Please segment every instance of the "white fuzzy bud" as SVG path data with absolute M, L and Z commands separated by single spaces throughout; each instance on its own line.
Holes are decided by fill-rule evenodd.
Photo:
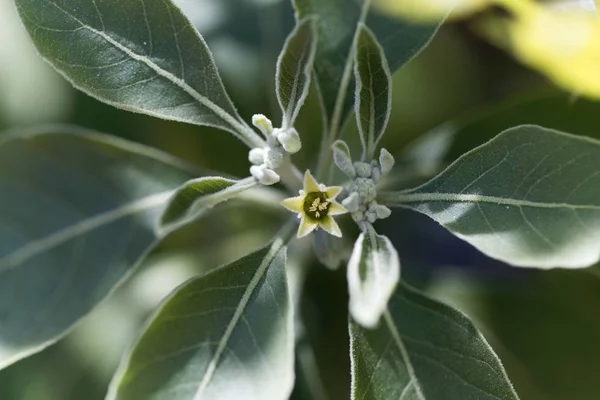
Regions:
M 390 216 L 391 214 L 391 210 L 387 207 L 383 205 L 377 205 L 376 209 L 375 207 L 375 212 L 378 218 L 380 219 L 384 219 Z
M 342 201 L 342 205 L 350 212 L 355 212 L 359 210 L 359 204 L 360 206 L 358 193 L 354 192 Z
M 337 140 L 332 146 L 334 161 L 337 167 L 350 178 L 353 179 L 356 177 L 356 172 L 354 167 L 352 163 L 351 156 L 349 149 L 346 143 L 341 140 Z
M 251 150 L 250 151 L 248 157 L 249 161 L 253 164 L 256 165 L 260 165 L 264 163 L 265 161 L 265 153 L 264 149 L 260 148 L 255 148 Z
M 358 223 L 364 220 L 365 218 L 365 216 L 363 212 L 361 211 L 357 211 L 350 214 L 353 220 L 357 223 Z
M 355 170 L 357 175 L 362 178 L 370 178 L 371 176 L 373 167 L 368 163 L 360 162 L 355 162 L 354 165 Z
M 302 147 L 300 137 L 296 129 L 292 128 L 289 128 L 284 130 L 280 129 L 275 129 L 273 133 L 276 135 L 277 140 L 281 145 L 288 153 L 293 154 L 299 151 Z
M 374 167 L 372 172 L 371 177 L 375 183 L 378 183 L 381 179 L 381 175 L 382 177 L 381 171 L 379 167 Z
M 273 130 L 272 122 L 262 114 L 255 114 L 252 118 L 252 124 L 260 130 L 266 138 L 270 137 Z
M 279 182 L 280 178 L 278 174 L 262 165 L 260 166 L 251 166 L 250 171 L 251 175 L 259 182 L 264 185 L 271 185 Z
M 372 224 L 373 223 L 377 220 L 377 215 L 373 212 L 367 211 L 365 214 L 365 216 L 368 222 Z
M 386 149 L 382 148 L 380 152 L 379 162 L 381 166 L 381 172 L 383 175 L 387 175 L 392 169 L 395 163 L 395 159 L 394 158 Z
M 264 156 L 264 162 L 267 168 L 272 169 L 278 169 L 283 163 L 283 159 L 284 155 L 281 149 L 276 149 L 270 148 L 265 151 Z

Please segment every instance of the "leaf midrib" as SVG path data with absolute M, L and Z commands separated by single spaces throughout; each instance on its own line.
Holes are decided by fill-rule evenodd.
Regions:
M 430 192 L 432 193 L 404 193 L 384 192 L 380 194 L 379 198 L 384 204 L 400 206 L 404 204 L 433 202 L 446 203 L 454 203 L 458 202 L 471 203 L 483 203 L 521 207 L 548 209 L 562 209 L 577 210 L 600 211 L 600 205 L 560 203 L 550 202 L 549 203 L 536 201 L 504 197 L 470 194 L 448 193 Z
M 261 147 L 263 143 L 251 129 L 238 121 L 222 108 L 198 92 L 184 81 L 171 73 L 163 69 L 146 57 L 136 53 L 112 38 L 107 34 L 88 25 L 54 2 L 49 2 L 54 6 L 70 18 L 77 22 L 83 28 L 99 36 L 134 60 L 141 62 L 153 70 L 160 76 L 170 81 L 183 90 L 193 98 L 213 112 L 226 123 L 234 129 L 233 133 L 241 140 L 249 145 Z

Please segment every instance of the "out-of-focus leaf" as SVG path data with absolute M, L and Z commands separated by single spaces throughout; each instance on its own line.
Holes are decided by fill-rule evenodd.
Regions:
M 176 187 L 194 175 L 183 163 L 163 153 L 118 139 L 86 131 L 59 127 L 34 133 L 11 136 L 0 143 L 0 307 L 0 368 L 42 349 L 58 339 L 107 295 L 124 279 L 156 239 L 153 229 L 157 219 Z
M 201 277 L 192 279 L 180 287 L 165 301 L 152 318 L 130 353 L 125 358 L 112 383 L 108 399 L 220 399 L 265 399 L 282 400 L 287 399 L 292 389 L 294 378 L 294 340 L 291 305 L 286 278 L 286 249 L 282 239 L 277 239 L 272 245 Z
M 308 18 L 298 22 L 297 26 L 287 40 L 278 60 L 276 76 L 276 90 L 278 101 L 282 110 L 283 115 L 282 128 L 294 127 L 294 122 L 308 94 L 310 85 L 317 43 L 315 22 L 314 18 Z
M 383 50 L 369 28 L 361 23 L 356 41 L 355 60 L 355 79 L 356 83 L 355 102 L 355 113 L 365 159 L 372 159 L 376 146 L 386 129 L 391 110 L 392 93 L 391 76 Z
M 162 118 L 201 125 L 214 126 L 231 132 L 250 146 L 261 145 L 262 140 L 238 115 L 223 86 L 210 51 L 196 30 L 178 8 L 169 1 L 157 0 L 126 1 L 114 0 L 75 2 L 68 0 L 15 0 L 21 18 L 39 52 L 76 87 L 90 95 L 113 106 Z
M 399 399 L 420 400 L 474 399 L 481 400 L 517 400 L 517 396 L 500 361 L 483 336 L 466 316 L 451 307 L 430 299 L 405 285 L 401 285 L 390 301 L 389 307 L 379 327 L 373 330 L 363 328 L 354 322 L 350 323 L 352 369 L 352 399 L 377 400 Z
M 349 309 L 353 319 L 363 326 L 371 328 L 377 325 L 382 315 L 387 308 L 388 301 L 394 292 L 400 277 L 400 263 L 398 253 L 389 239 L 385 236 L 376 233 L 373 227 L 369 225 L 366 232 L 361 233 L 355 243 L 354 248 L 347 267 L 347 278 L 349 290 Z
M 381 193 L 382 203 L 411 208 L 429 216 L 444 226 L 451 232 L 470 243 L 487 255 L 516 266 L 544 268 L 562 267 L 567 268 L 587 267 L 597 262 L 600 255 L 597 232 L 600 227 L 600 206 L 598 184 L 600 173 L 600 143 L 593 140 L 535 126 L 522 126 L 505 131 L 486 144 L 464 155 L 438 176 L 422 186 L 405 192 Z
M 427 24 L 418 24 L 384 16 L 375 10 L 361 14 L 364 0 L 351 1 L 343 0 L 293 0 L 300 19 L 312 15 L 317 16 L 318 34 L 318 44 L 315 65 L 316 78 L 325 112 L 325 119 L 330 129 L 333 123 L 335 129 L 339 129 L 352 110 L 352 100 L 348 93 L 352 76 L 352 65 L 353 61 L 352 44 L 359 22 L 363 22 L 372 29 L 382 46 L 392 72 L 399 68 L 415 56 L 431 39 L 439 27 L 439 23 Z
M 491 4 L 490 0 L 414 0 L 374 0 L 375 6 L 385 13 L 401 18 L 405 18 L 420 21 L 435 21 L 448 15 L 449 17 L 456 18 L 464 17 L 476 12 Z
M 188 181 L 178 189 L 170 200 L 160 220 L 160 231 L 164 232 L 173 230 L 176 227 L 189 222 L 198 217 L 216 204 L 226 201 L 236 196 L 242 192 L 255 186 L 257 182 L 253 177 L 237 181 L 230 179 L 219 177 L 203 177 Z

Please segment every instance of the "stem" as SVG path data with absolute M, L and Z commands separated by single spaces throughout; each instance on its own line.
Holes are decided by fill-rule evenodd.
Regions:
M 279 174 L 282 183 L 293 193 L 298 192 L 303 186 L 303 175 L 299 170 L 291 161 L 290 156 L 286 157 L 282 166 L 275 171 Z
M 343 108 L 352 76 L 352 70 L 354 62 L 354 50 L 359 31 L 358 25 L 365 22 L 372 2 L 372 0 L 364 0 L 360 15 L 347 59 L 340 84 L 332 117 L 329 127 L 329 131 L 324 135 L 321 147 L 320 155 L 316 175 L 318 181 L 323 181 L 332 161 L 332 155 L 331 146 L 338 136 L 342 125 Z

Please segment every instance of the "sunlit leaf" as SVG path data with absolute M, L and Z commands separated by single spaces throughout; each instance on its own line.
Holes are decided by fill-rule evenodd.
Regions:
M 260 145 L 262 140 L 238 115 L 223 86 L 209 49 L 196 30 L 178 8 L 168 0 L 150 0 L 128 1 L 114 0 L 92 1 L 50 0 L 15 0 L 21 18 L 39 52 L 77 88 L 100 100 L 117 107 L 166 119 L 216 127 L 229 131 L 249 145 Z
M 580 268 L 594 264 L 600 257 L 598 232 L 600 228 L 600 193 L 598 181 L 600 177 L 600 143 L 593 140 L 535 126 L 520 126 L 504 132 L 486 144 L 464 155 L 442 173 L 421 187 L 404 192 L 381 194 L 382 203 L 410 208 L 428 215 L 459 237 L 469 242 L 487 255 L 517 266 L 545 268 L 561 267 Z
M 308 18 L 299 22 L 297 26 L 287 40 L 282 51 L 277 63 L 276 84 L 276 91 L 278 100 L 283 113 L 283 117 L 282 128 L 293 127 L 296 118 L 308 94 L 317 44 L 315 22 L 314 18 Z
M 56 128 L 28 134 L 14 136 L 0 142 L 0 305 L 0 368 L 38 351 L 57 340 L 119 284 L 156 240 L 153 230 L 157 219 L 176 187 L 194 175 L 189 167 L 171 157 L 157 151 L 118 139 L 85 131 L 62 128 Z
M 391 110 L 392 93 L 391 76 L 383 50 L 369 28 L 361 24 L 356 42 L 355 59 L 355 79 L 356 83 L 355 102 L 355 113 L 360 137 L 366 159 L 372 159 L 376 146 L 386 129 Z
M 255 186 L 257 182 L 253 177 L 238 181 L 220 177 L 203 177 L 188 181 L 174 193 L 161 217 L 160 224 L 160 230 L 163 232 L 169 231 L 198 217 L 216 204 L 226 201 L 236 196 L 242 192 Z
M 406 400 L 437 400 L 460 399 L 495 400 L 518 400 L 517 396 L 500 361 L 482 335 L 466 316 L 448 306 L 430 299 L 405 285 L 401 285 L 390 301 L 389 308 L 378 327 L 373 330 L 363 328 L 354 322 L 350 323 L 352 369 L 352 399 L 375 400 L 401 399 Z
M 364 326 L 373 327 L 378 324 L 381 316 L 387 308 L 388 301 L 393 293 L 400 278 L 400 263 L 398 253 L 389 239 L 376 233 L 372 226 L 368 226 L 367 231 L 360 234 L 355 244 L 347 269 L 347 277 L 350 297 L 349 306 L 350 313 L 355 321 Z
M 113 381 L 107 398 L 121 400 L 132 399 L 217 399 L 282 400 L 287 399 L 292 389 L 294 378 L 294 339 L 290 298 L 286 278 L 286 250 L 281 239 L 277 239 L 272 245 L 203 276 L 190 280 L 175 291 L 160 307 L 151 319 L 133 348 L 123 361 Z

